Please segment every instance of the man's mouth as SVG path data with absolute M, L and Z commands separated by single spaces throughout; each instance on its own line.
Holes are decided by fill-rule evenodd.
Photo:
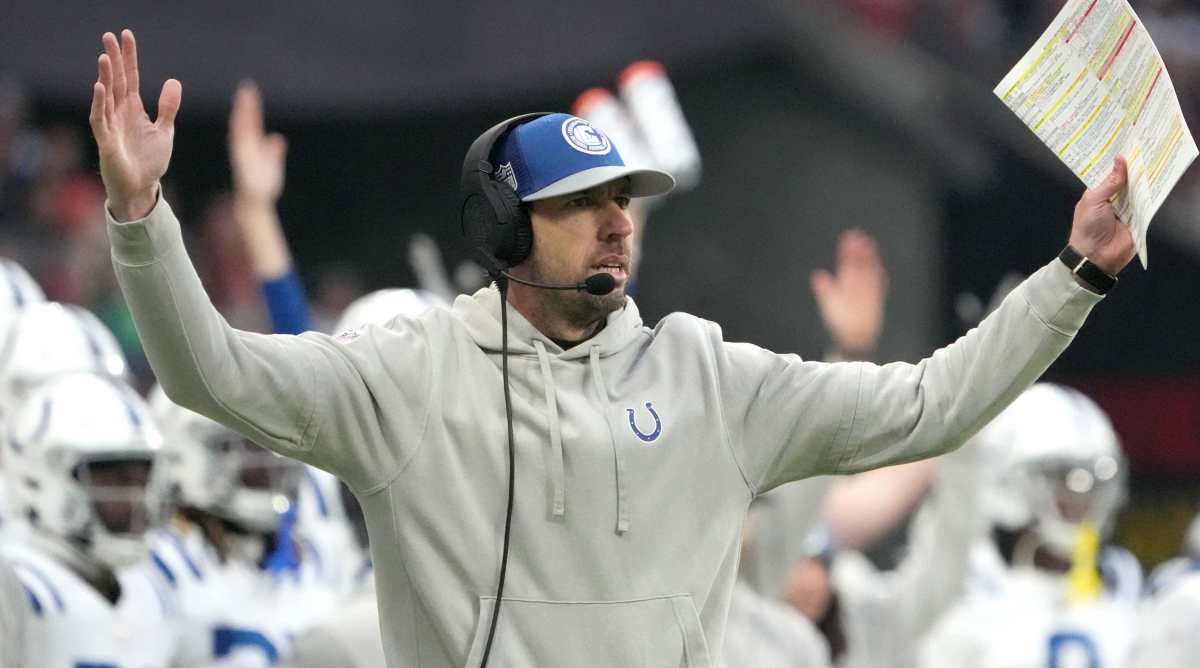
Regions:
M 592 271 L 599 273 L 607 273 L 613 276 L 618 281 L 627 278 L 627 272 L 624 263 L 606 263 L 597 264 L 592 266 Z
M 592 271 L 600 273 L 606 273 L 614 278 L 619 283 L 629 277 L 629 263 L 624 256 L 615 253 L 601 258 L 596 264 L 592 265 Z

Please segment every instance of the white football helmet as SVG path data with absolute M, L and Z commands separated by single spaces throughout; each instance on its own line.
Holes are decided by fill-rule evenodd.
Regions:
M 162 518 L 162 496 L 148 483 L 162 439 L 144 400 L 128 385 L 92 374 L 69 374 L 53 379 L 36 388 L 10 414 L 5 431 L 5 478 L 13 507 L 28 519 L 30 526 L 48 536 L 67 541 L 81 551 L 114 568 L 136 562 L 148 553 L 143 534 Z
M 46 380 L 63 374 L 81 372 L 127 380 L 128 365 L 114 335 L 90 312 L 80 306 L 50 302 L 45 302 L 28 306 L 15 316 L 0 345 L 0 411 L 16 404 L 35 387 Z
M 155 385 L 148 396 L 151 408 L 163 430 L 164 444 L 155 475 L 155 484 L 165 489 L 177 505 L 203 510 L 254 533 L 268 533 L 277 529 L 282 515 L 292 507 L 303 472 L 300 463 L 276 454 L 254 443 L 221 424 L 171 402 L 159 384 Z
M 435 306 L 445 306 L 445 301 L 433 293 L 426 290 L 402 288 L 388 288 L 374 291 L 356 299 L 343 312 L 334 329 L 335 334 L 370 324 L 383 325 L 399 315 L 416 316 Z
M 18 263 L 10 259 L 0 257 L 0 330 L 7 326 L 13 319 L 17 313 L 32 304 L 44 302 L 46 299 L 43 291 L 26 270 Z
M 1074 389 L 1048 383 L 1038 383 L 1029 388 L 979 434 L 978 441 L 989 469 L 983 504 L 993 523 L 1009 531 L 1032 527 L 1043 545 L 1065 558 L 1072 555 L 1079 526 L 1088 521 L 1103 537 L 1110 534 L 1119 511 L 1126 499 L 1126 465 L 1117 436 L 1106 414 L 1095 403 Z

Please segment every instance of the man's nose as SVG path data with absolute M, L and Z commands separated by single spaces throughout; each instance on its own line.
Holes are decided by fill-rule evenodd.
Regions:
M 627 209 L 623 209 L 616 201 L 609 200 L 603 208 L 604 216 L 600 231 L 603 238 L 615 237 L 625 237 L 633 234 L 633 224 Z

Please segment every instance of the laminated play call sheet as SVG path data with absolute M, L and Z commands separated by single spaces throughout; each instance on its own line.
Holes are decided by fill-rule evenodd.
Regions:
M 1173 85 L 1154 44 L 1127 0 L 1069 0 L 1040 38 L 993 91 L 1089 188 L 1098 184 L 1110 171 L 1115 154 L 1127 158 L 1129 179 L 1128 196 L 1119 193 L 1113 202 L 1119 218 L 1129 225 L 1142 265 L 1147 266 L 1146 235 L 1151 218 L 1197 154 L 1197 146 L 1185 123 Z

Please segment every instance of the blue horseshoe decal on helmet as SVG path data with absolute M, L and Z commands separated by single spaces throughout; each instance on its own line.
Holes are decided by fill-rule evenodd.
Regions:
M 661 421 L 651 402 L 646 402 L 645 406 L 649 411 L 655 422 L 655 428 L 652 433 L 646 434 L 640 431 L 635 421 L 635 410 L 632 408 L 626 408 L 629 423 L 631 428 L 637 437 L 644 442 L 650 443 L 654 441 L 660 436 L 662 429 Z

